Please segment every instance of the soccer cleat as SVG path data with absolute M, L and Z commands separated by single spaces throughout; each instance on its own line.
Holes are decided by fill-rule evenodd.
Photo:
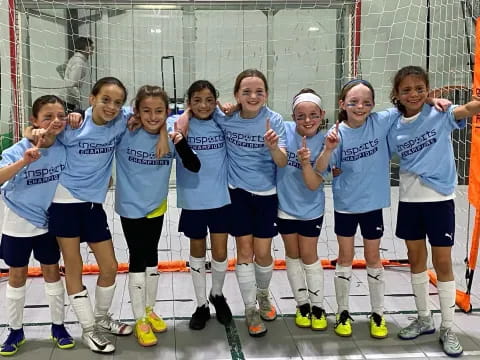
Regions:
M 245 318 L 248 329 L 249 335 L 253 337 L 262 337 L 267 333 L 267 329 L 261 318 L 259 310 L 255 307 L 245 309 Z
M 295 318 L 295 325 L 301 328 L 307 328 L 311 327 L 312 323 L 311 320 L 310 307 L 310 303 L 306 303 L 299 306 L 297 306 Z
M 345 310 L 340 314 L 336 313 L 335 333 L 340 336 L 343 337 L 348 337 L 352 335 L 352 332 L 351 321 L 353 321 L 348 311 L 349 310 Z
M 150 307 L 146 307 L 146 319 L 148 322 L 152 331 L 156 333 L 161 333 L 167 331 L 167 325 L 165 321 L 152 310 L 154 309 Z
M 130 335 L 133 331 L 133 327 L 125 323 L 123 323 L 117 320 L 112 319 L 112 314 L 108 314 L 95 318 L 95 324 L 97 328 L 103 331 L 108 332 L 115 335 L 124 336 Z
M 9 329 L 10 333 L 5 341 L 2 345 L 0 351 L 0 355 L 5 356 L 10 356 L 16 354 L 20 346 L 24 344 L 26 340 L 25 339 L 23 328 L 18 329 Z
M 85 345 L 90 348 L 93 352 L 102 353 L 111 353 L 115 351 L 115 347 L 110 340 L 105 337 L 98 329 L 93 329 L 84 331 L 82 335 L 82 339 Z
M 328 323 L 326 318 L 326 314 L 325 310 L 321 308 L 316 306 L 312 306 L 311 319 L 311 326 L 312 330 L 318 331 L 322 331 L 327 329 Z
M 415 320 L 406 327 L 400 330 L 398 337 L 404 340 L 409 340 L 414 339 L 421 335 L 426 334 L 431 334 L 435 332 L 433 317 L 430 314 L 429 316 L 416 318 Z
M 230 309 L 226 301 L 226 298 L 222 295 L 218 295 L 212 296 L 212 294 L 209 295 L 209 300 L 213 305 L 215 308 L 217 321 L 218 320 L 221 324 L 225 325 L 230 323 L 232 319 L 232 314 Z
M 257 299 L 259 306 L 259 310 L 260 316 L 263 320 L 268 321 L 272 321 L 276 319 L 277 315 L 276 309 L 275 308 L 273 304 L 271 303 L 268 289 L 258 289 L 257 292 Z
M 454 357 L 458 357 L 463 353 L 463 349 L 455 333 L 451 329 L 447 328 L 440 328 L 440 336 L 439 340 L 444 352 L 449 356 Z
M 376 313 L 372 313 L 370 317 L 370 333 L 371 337 L 375 338 L 380 339 L 386 338 L 388 335 L 388 330 L 384 317 Z
M 203 305 L 196 308 L 196 310 L 192 316 L 189 323 L 189 327 L 194 330 L 199 330 L 203 329 L 206 325 L 206 323 L 210 318 L 210 312 L 209 308 L 208 303 Z
M 65 327 L 64 324 L 56 325 L 58 324 L 52 324 L 51 329 L 51 337 L 54 342 L 58 348 L 63 349 L 69 349 L 74 347 L 75 346 L 75 342 L 74 340 L 68 332 Z
M 153 331 L 147 318 L 145 318 L 137 321 L 134 328 L 134 333 L 137 340 L 140 345 L 146 347 L 153 346 L 157 344 L 157 339 Z

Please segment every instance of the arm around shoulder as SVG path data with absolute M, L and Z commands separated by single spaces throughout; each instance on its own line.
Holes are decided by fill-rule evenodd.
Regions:
M 453 113 L 455 120 L 460 120 L 474 115 L 480 113 L 480 99 L 475 99 L 464 105 L 461 105 L 453 109 Z

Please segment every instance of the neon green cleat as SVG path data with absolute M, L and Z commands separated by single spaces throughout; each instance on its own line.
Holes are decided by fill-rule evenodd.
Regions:
M 372 313 L 371 317 L 370 318 L 370 333 L 371 337 L 375 338 L 380 339 L 386 338 L 388 335 L 388 331 L 384 317 L 376 313 Z
M 311 327 L 312 321 L 311 322 L 310 303 L 306 303 L 299 306 L 297 306 L 295 320 L 296 327 L 297 326 L 301 328 L 307 328 Z
M 328 323 L 326 318 L 326 314 L 325 310 L 319 307 L 315 306 L 312 307 L 311 320 L 311 326 L 312 330 L 318 331 L 322 331 L 327 329 Z
M 336 334 L 342 337 L 348 337 L 352 335 L 352 331 L 351 322 L 353 320 L 347 310 L 343 310 L 341 314 L 336 314 L 336 318 L 335 331 Z

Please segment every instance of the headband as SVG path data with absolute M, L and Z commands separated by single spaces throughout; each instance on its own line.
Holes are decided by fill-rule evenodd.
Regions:
M 295 107 L 299 104 L 303 102 L 311 102 L 315 104 L 321 109 L 321 98 L 315 94 L 311 93 L 302 93 L 295 97 L 292 106 L 292 112 L 294 111 Z

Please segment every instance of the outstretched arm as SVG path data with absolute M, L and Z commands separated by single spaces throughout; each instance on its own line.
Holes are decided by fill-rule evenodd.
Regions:
M 459 106 L 457 107 L 453 110 L 453 114 L 456 120 L 460 120 L 474 115 L 480 113 L 480 98 L 476 97 L 473 97 L 473 100 L 464 105 Z

